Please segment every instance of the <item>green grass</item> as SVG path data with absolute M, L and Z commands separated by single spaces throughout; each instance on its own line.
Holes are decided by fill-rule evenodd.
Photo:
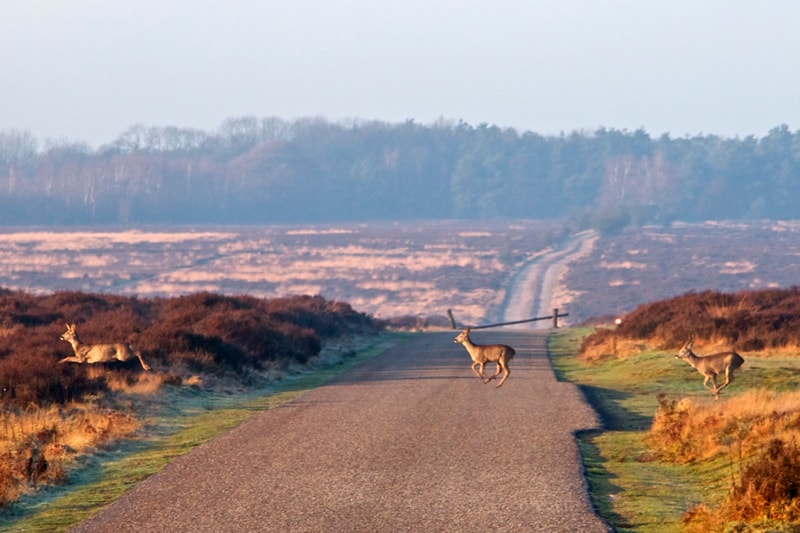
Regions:
M 554 368 L 559 379 L 578 384 L 603 421 L 603 430 L 579 434 L 579 444 L 585 463 L 591 499 L 602 516 L 620 532 L 677 532 L 682 530 L 681 516 L 690 507 L 701 502 L 711 506 L 718 506 L 731 488 L 730 470 L 731 457 L 720 457 L 712 461 L 685 465 L 668 464 L 653 459 L 644 439 L 658 406 L 658 395 L 663 393 L 672 398 L 689 397 L 698 403 L 714 401 L 710 393 L 702 387 L 702 376 L 685 362 L 677 360 L 669 353 L 645 352 L 627 357 L 588 364 L 580 361 L 575 357 L 583 337 L 593 330 L 587 328 L 562 329 L 550 338 L 550 352 Z M 800 373 L 797 369 L 797 358 L 786 355 L 762 358 L 746 357 L 745 365 L 737 372 L 735 382 L 723 392 L 723 397 L 736 395 L 756 386 L 776 390 L 796 390 Z
M 127 442 L 110 451 L 105 451 L 85 460 L 84 464 L 72 473 L 69 486 L 52 488 L 32 498 L 23 499 L 0 516 L 0 530 L 17 532 L 64 531 L 76 525 L 113 501 L 137 483 L 160 470 L 173 460 L 201 444 L 234 427 L 254 413 L 270 409 L 291 401 L 360 363 L 409 338 L 409 334 L 385 334 L 373 344 L 341 362 L 310 371 L 282 380 L 269 390 L 254 391 L 247 394 L 203 395 L 190 401 L 181 402 L 172 409 L 173 414 L 148 420 L 149 436 L 140 440 Z

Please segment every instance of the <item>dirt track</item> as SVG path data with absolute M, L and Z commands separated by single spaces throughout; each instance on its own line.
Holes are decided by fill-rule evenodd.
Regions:
M 554 308 L 559 308 L 562 312 L 568 309 L 569 300 L 564 287 L 559 286 L 559 278 L 568 263 L 589 253 L 596 239 L 592 232 L 583 232 L 568 240 L 562 248 L 546 254 L 524 266 L 514 278 L 508 291 L 509 297 L 500 312 L 497 322 L 507 322 L 551 315 Z M 546 329 L 552 326 L 547 320 L 516 326 L 523 329 L 531 328 Z M 562 320 L 560 324 L 569 325 L 570 319 Z
M 510 378 L 501 389 L 482 384 L 470 371 L 467 351 L 452 342 L 453 332 L 425 334 L 392 349 L 293 402 L 252 417 L 233 430 L 183 456 L 74 530 L 82 532 L 244 531 L 317 532 L 448 531 L 471 532 L 502 531 L 592 532 L 609 530 L 589 506 L 573 432 L 596 427 L 597 419 L 572 385 L 555 381 L 545 350 L 546 332 L 520 331 L 473 332 L 475 342 L 505 342 L 517 348 Z

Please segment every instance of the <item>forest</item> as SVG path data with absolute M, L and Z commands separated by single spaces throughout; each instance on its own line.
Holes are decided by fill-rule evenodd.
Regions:
M 762 137 L 728 138 L 710 134 L 674 138 L 666 134 L 654 138 L 643 129 L 632 131 L 602 128 L 548 136 L 485 124 L 476 125 L 442 119 L 432 124 L 353 121 L 332 123 L 322 118 L 283 119 L 248 116 L 227 119 L 213 132 L 170 126 L 132 125 L 116 139 L 93 150 L 85 143 L 66 140 L 38 140 L 30 131 L 0 130 L 0 225 L 256 224 L 350 222 L 373 220 L 558 218 L 569 217 L 587 227 L 610 232 L 627 226 L 709 220 L 800 219 L 800 131 L 793 132 L 785 125 L 777 126 Z

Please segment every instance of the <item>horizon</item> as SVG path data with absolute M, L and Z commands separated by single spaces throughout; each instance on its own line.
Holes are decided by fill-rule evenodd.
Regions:
M 279 117 L 260 117 L 253 115 L 245 115 L 234 117 L 227 117 L 219 124 L 206 130 L 188 127 L 177 124 L 166 124 L 160 125 L 137 123 L 133 123 L 121 131 L 114 137 L 95 145 L 77 138 L 63 137 L 58 138 L 37 136 L 36 132 L 18 128 L 0 129 L 0 134 L 7 133 L 15 133 L 30 134 L 36 144 L 37 153 L 51 143 L 85 144 L 93 151 L 101 151 L 110 146 L 134 128 L 154 129 L 174 127 L 181 129 L 191 129 L 210 135 L 219 134 L 227 120 L 234 120 L 242 118 L 254 118 L 258 120 L 276 118 L 289 124 L 307 119 L 321 119 L 334 126 L 348 127 L 352 124 L 362 124 L 379 123 L 391 126 L 399 126 L 407 121 L 390 121 L 378 119 L 365 120 L 350 118 L 337 121 L 328 120 L 324 117 L 300 117 L 290 120 Z M 627 135 L 641 130 L 652 139 L 656 139 L 662 136 L 666 136 L 670 139 L 677 139 L 699 137 L 717 137 L 721 139 L 741 140 L 750 137 L 757 139 L 765 138 L 772 130 L 787 128 L 793 133 L 800 130 L 792 130 L 787 123 L 777 124 L 767 129 L 763 134 L 735 135 L 729 135 L 707 132 L 677 136 L 671 135 L 668 131 L 657 135 L 643 127 L 634 129 L 605 127 L 601 125 L 591 129 L 578 129 L 556 133 L 548 133 L 489 123 L 474 123 L 441 117 L 437 120 L 427 123 L 423 123 L 411 120 L 421 126 L 428 128 L 434 128 L 440 123 L 456 125 L 462 123 L 471 128 L 478 128 L 485 125 L 491 128 L 495 127 L 504 130 L 513 130 L 520 136 L 527 133 L 535 134 L 547 138 L 558 138 L 573 135 L 581 135 L 590 137 L 602 130 L 619 132 Z

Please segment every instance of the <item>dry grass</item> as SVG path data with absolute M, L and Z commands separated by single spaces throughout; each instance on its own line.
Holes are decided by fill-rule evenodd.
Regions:
M 800 391 L 779 393 L 764 389 L 754 389 L 722 401 L 711 401 L 700 403 L 690 399 L 668 400 L 662 395 L 659 408 L 648 436 L 648 443 L 662 459 L 678 462 L 686 462 L 712 459 L 730 451 L 730 445 L 740 448 L 743 456 L 747 456 L 764 447 L 766 443 L 775 438 L 789 441 L 797 437 L 800 426 Z
M 621 338 L 615 335 L 609 335 L 598 338 L 597 342 L 590 343 L 586 343 L 578 355 L 578 359 L 587 363 L 597 363 L 614 358 L 624 359 L 642 353 L 645 349 L 652 348 L 651 344 L 638 339 Z
M 727 456 L 729 465 L 730 492 L 718 508 L 702 503 L 693 506 L 682 516 L 686 531 L 702 533 L 726 530 L 757 531 L 800 531 L 800 449 L 798 445 L 798 430 L 800 426 L 800 391 L 777 393 L 771 390 L 755 389 L 721 402 L 697 404 L 687 398 L 670 401 L 663 396 L 659 398 L 660 405 L 646 440 L 660 459 L 682 463 L 712 460 Z
M 6 506 L 25 494 L 31 493 L 40 484 L 58 484 L 65 481 L 67 472 L 78 456 L 92 453 L 105 443 L 131 436 L 141 425 L 128 413 L 103 407 L 98 403 L 81 402 L 58 406 L 40 407 L 32 405 L 25 409 L 4 408 L 0 413 L 2 424 L 0 428 L 0 506 Z
M 87 374 L 94 378 L 102 377 L 107 385 L 107 392 L 62 405 L 53 404 L 46 406 L 31 404 L 24 408 L 5 405 L 0 408 L 0 507 L 4 507 L 15 501 L 22 495 L 34 492 L 39 485 L 62 484 L 77 458 L 94 453 L 97 449 L 113 442 L 132 437 L 142 427 L 142 421 L 132 415 L 131 404 L 157 403 L 162 384 L 170 377 L 162 373 L 137 373 L 112 371 L 99 367 L 87 367 Z
M 706 305 L 706 310 L 709 318 L 716 319 L 729 319 L 741 313 L 755 313 L 759 311 L 759 306 L 751 303 L 745 295 L 741 300 L 730 303 L 714 303 Z
M 121 373 L 117 372 L 112 374 L 106 373 L 105 381 L 106 385 L 110 391 L 127 395 L 152 395 L 157 393 L 168 378 L 167 374 L 152 372 L 139 372 L 133 373 L 129 372 Z M 98 371 L 102 373 L 103 369 L 89 369 L 89 373 Z

